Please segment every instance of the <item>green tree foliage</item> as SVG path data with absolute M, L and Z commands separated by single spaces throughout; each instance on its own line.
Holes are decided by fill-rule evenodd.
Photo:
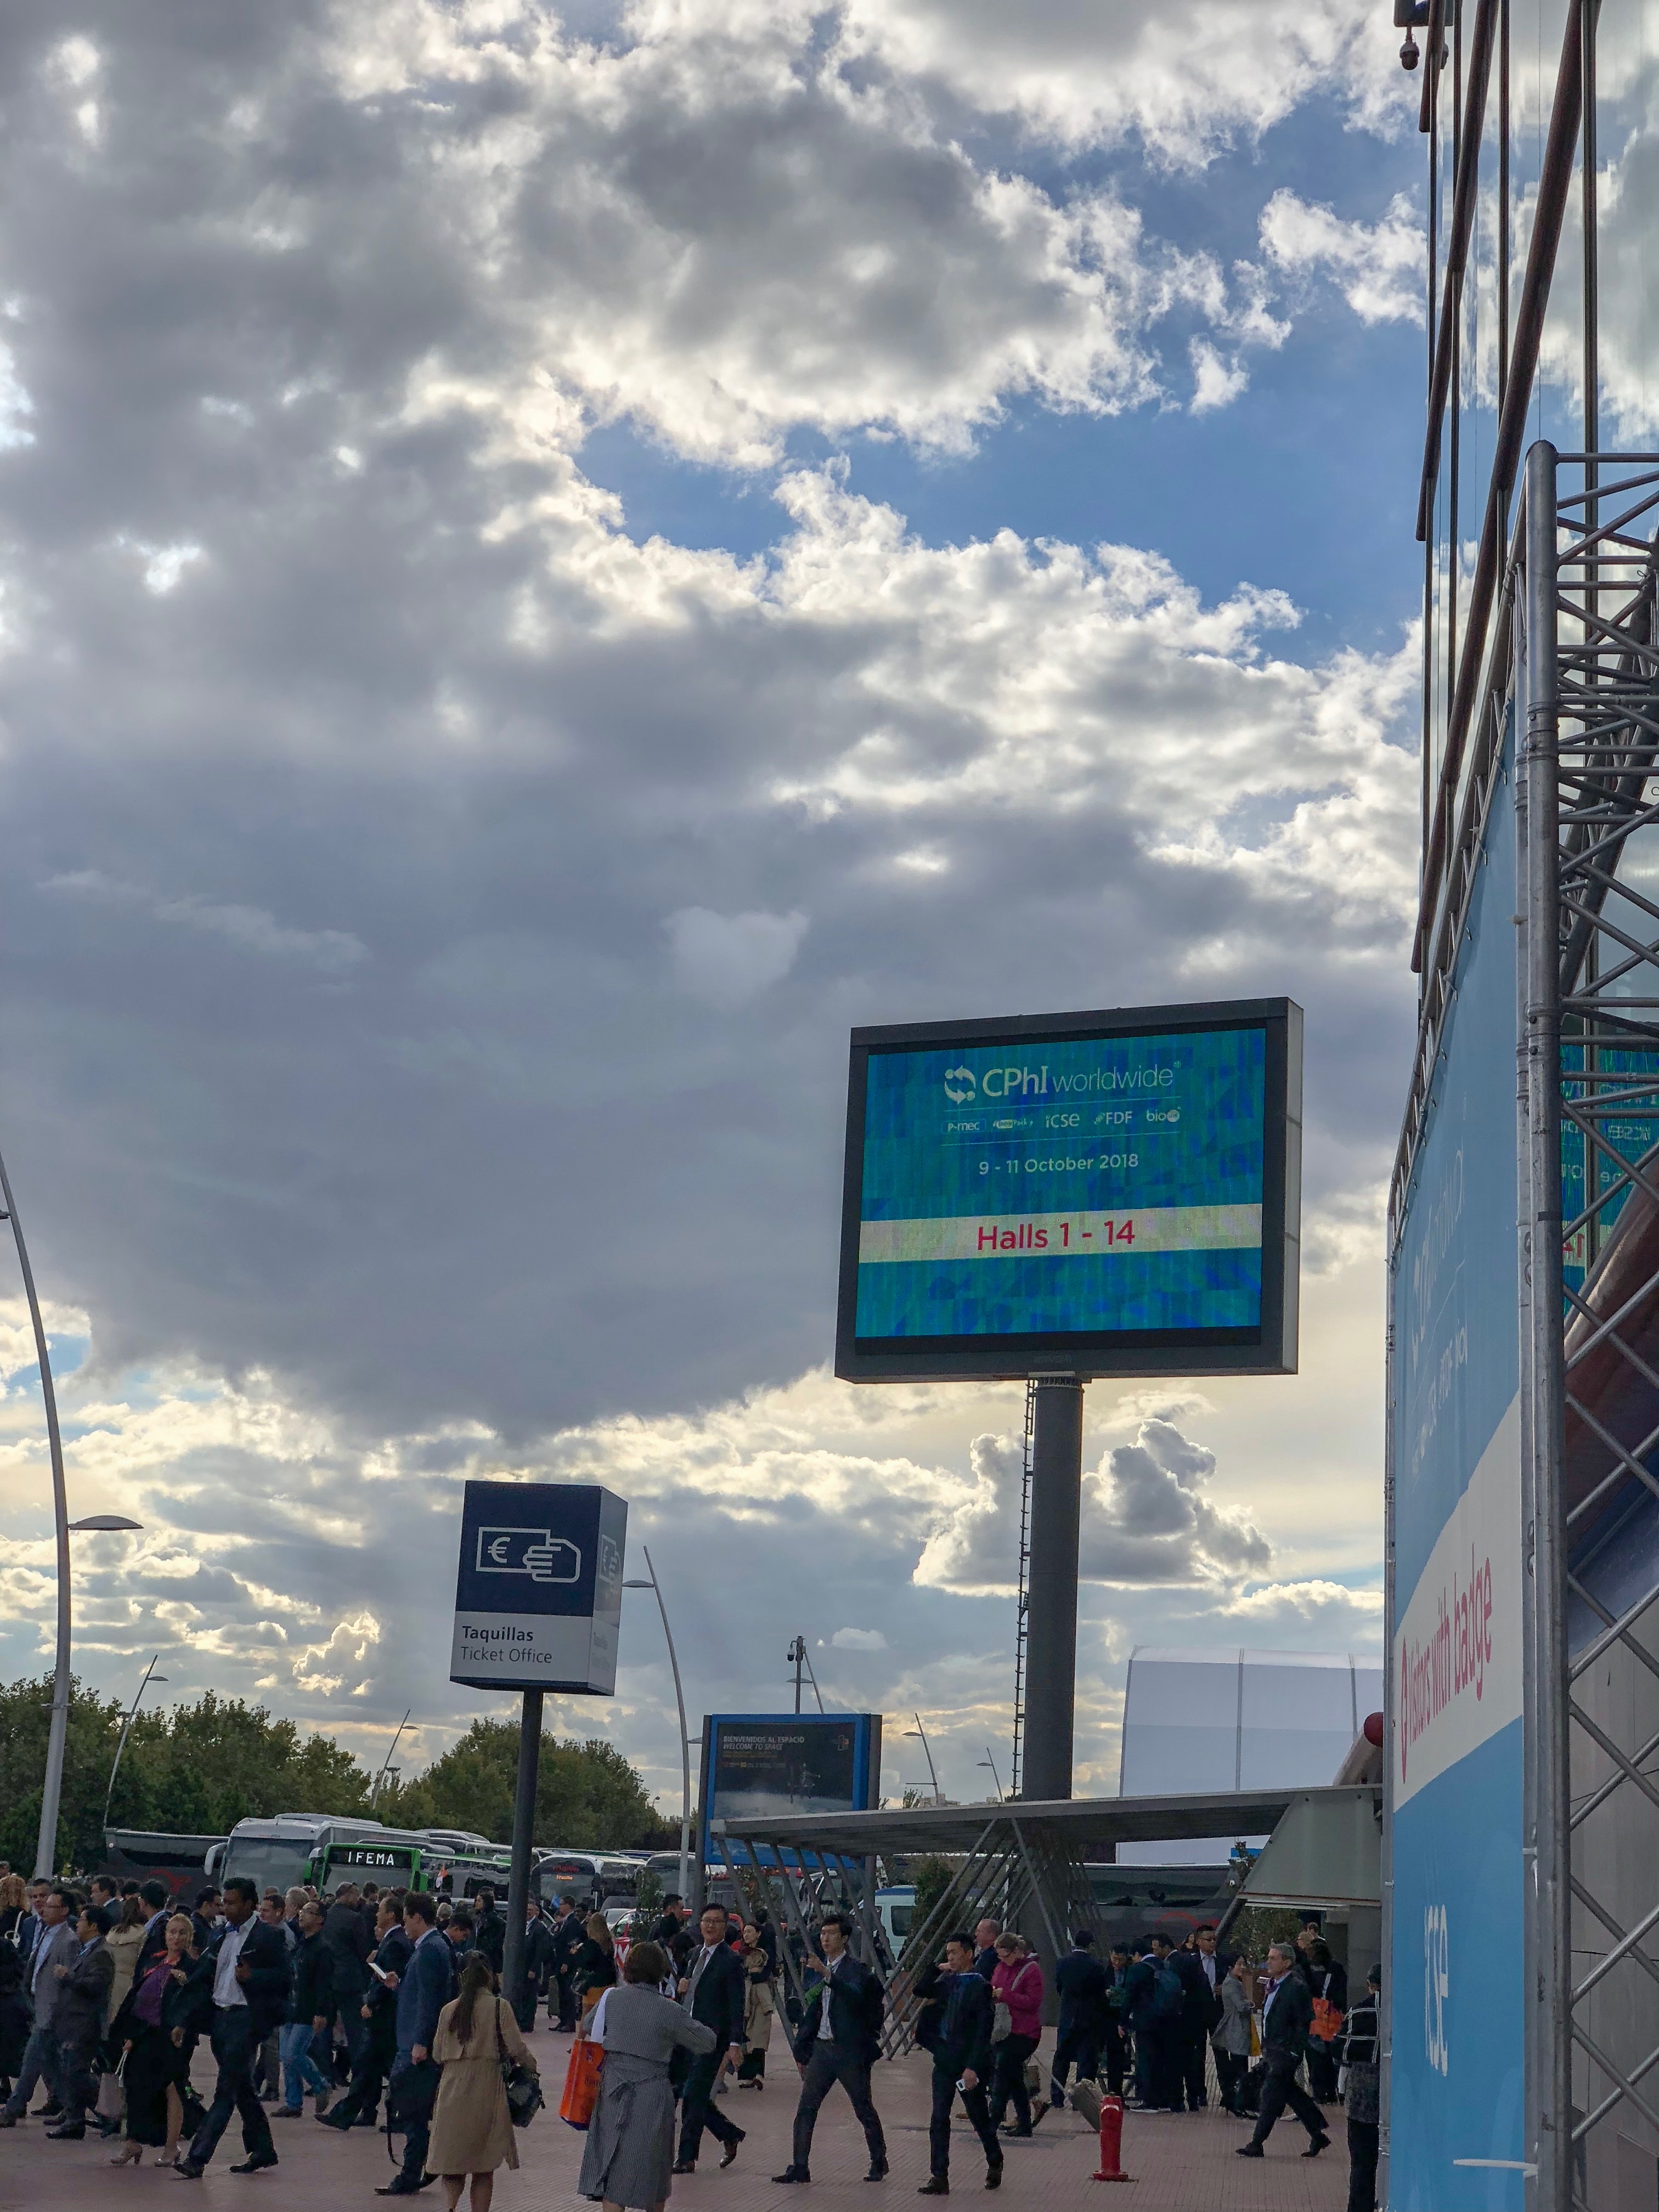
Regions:
M 331 1736 L 303 1734 L 293 1721 L 210 1691 L 194 1701 L 138 1715 L 124 1752 L 109 1814 L 112 1826 L 179 1833 L 227 1834 L 239 1820 L 282 1812 L 368 1814 L 373 1777 Z M 544 1738 L 535 1840 L 570 1848 L 625 1849 L 672 1844 L 678 1832 L 658 1816 L 639 1774 L 611 1743 Z M 407 1785 L 383 1792 L 373 1812 L 389 1826 L 461 1826 L 505 1842 L 510 1836 L 516 1775 L 517 1719 L 477 1722 L 453 1749 Z M 105 1798 L 125 1711 L 117 1700 L 101 1700 L 77 1680 L 72 1686 L 58 1830 L 59 1869 L 89 1871 L 102 1863 Z M 25 1869 L 34 1864 L 52 1685 L 49 1675 L 0 1686 L 0 1856 Z
M 283 1811 L 366 1812 L 370 1779 L 348 1752 L 326 1735 L 303 1737 L 294 1722 L 210 1692 L 195 1701 L 139 1716 L 128 1739 L 111 1805 L 111 1826 L 177 1832 L 224 1834 L 240 1818 Z M 101 1700 L 77 1680 L 72 1684 L 58 1830 L 59 1865 L 87 1870 L 101 1863 L 104 1805 L 124 1714 L 118 1701 Z M 0 1686 L 0 1853 L 15 1865 L 33 1866 L 49 1728 L 52 1678 L 48 1675 Z
M 678 1831 L 659 1815 L 639 1774 L 615 1747 L 604 1740 L 566 1740 L 544 1735 L 533 1836 L 537 1844 L 574 1849 L 666 1848 L 678 1841 Z M 476 1721 L 460 1741 L 411 1782 L 383 1795 L 376 1813 L 390 1826 L 465 1827 L 503 1841 L 510 1837 L 516 1785 L 519 1732 L 517 1718 Z

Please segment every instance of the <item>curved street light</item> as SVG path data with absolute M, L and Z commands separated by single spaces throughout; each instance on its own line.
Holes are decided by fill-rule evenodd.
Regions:
M 145 1689 L 153 1682 L 162 1685 L 168 1680 L 154 1672 L 160 1661 L 158 1652 L 149 1662 L 125 1719 L 112 1767 L 103 1816 L 104 1826 L 107 1829 L 115 1783 L 125 1747 Z M 76 1528 L 112 1526 L 136 1528 L 140 1524 L 117 1521 L 115 1516 L 94 1516 L 93 1520 L 71 1525 Z
M 69 1538 L 71 1529 L 137 1529 L 142 1525 L 117 1516 L 100 1515 L 74 1524 L 69 1522 L 61 1437 L 46 1331 L 25 1242 L 3 1161 L 0 1159 L 0 1218 L 10 1221 L 37 1350 L 52 1475 L 56 1539 L 57 1616 L 54 1686 L 34 1871 L 36 1877 L 50 1877 L 55 1870 L 57 1834 L 70 1686 L 70 1567 Z
M 685 1705 L 675 1648 L 662 1595 L 647 1549 L 641 1547 L 649 1579 L 624 1580 L 623 1589 L 651 1589 L 656 1597 L 665 1633 L 677 1698 L 683 1778 L 679 1890 L 683 1902 L 690 1895 L 690 1842 L 691 1802 L 690 1765 L 690 1744 L 687 1733 Z
M 922 1743 L 933 1786 L 934 1802 L 936 1806 L 943 1803 L 935 1767 L 925 1730 L 917 1711 L 912 1714 L 917 1724 L 914 1730 L 903 1732 L 907 1738 L 919 1737 Z

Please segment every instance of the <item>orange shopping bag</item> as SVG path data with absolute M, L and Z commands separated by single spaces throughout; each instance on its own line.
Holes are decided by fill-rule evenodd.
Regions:
M 585 2131 L 589 2126 L 597 2104 L 605 2047 L 593 2039 L 578 2038 L 572 2045 L 560 2106 L 560 2117 L 573 2127 Z

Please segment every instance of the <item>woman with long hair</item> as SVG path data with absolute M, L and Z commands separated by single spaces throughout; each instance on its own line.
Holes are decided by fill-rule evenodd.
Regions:
M 136 1974 L 110 2031 L 110 2042 L 124 2057 L 123 2083 L 126 2105 L 125 2144 L 110 2163 L 141 2165 L 145 2147 L 160 2148 L 156 2165 L 175 2164 L 188 2102 L 197 2104 L 189 2085 L 190 2063 L 198 2033 L 193 2014 L 194 2000 L 185 1994 L 196 1954 L 194 1923 L 186 1913 L 170 1917 L 164 1930 L 166 1951 Z
M 9 1937 L 14 1935 L 18 1921 L 26 1913 L 27 1904 L 27 1891 L 24 1878 L 12 1871 L 0 1877 L 0 1937 Z
M 536 2060 L 521 2036 L 511 2006 L 495 1992 L 493 1972 L 481 1953 L 468 1954 L 461 1968 L 459 1996 L 441 2010 L 430 2054 L 441 2069 L 426 2164 L 442 2177 L 449 2212 L 455 2212 L 469 2179 L 471 2212 L 489 2212 L 495 2170 L 503 2163 L 516 2170 L 519 2162 L 501 2070 L 503 2057 L 538 2071 Z
M 655 1942 L 643 1938 L 629 1944 L 623 1966 L 623 1983 L 606 1997 L 601 2039 L 605 2051 L 598 2103 L 586 2142 L 578 2187 L 581 2197 L 603 2200 L 604 2212 L 660 2212 L 672 2189 L 675 2094 L 670 2081 L 670 2062 L 677 2047 L 702 2057 L 714 2049 L 714 2032 L 659 1991 L 658 1985 L 671 1971 L 667 1955 Z
M 614 1942 L 611 1929 L 601 1913 L 591 1913 L 585 1922 L 586 1939 L 575 1953 L 571 1969 L 573 1984 L 584 2017 L 592 2011 L 604 1990 L 617 1985 L 618 1976 Z
M 736 2075 L 738 2088 L 763 2088 L 766 2057 L 775 2010 L 771 1960 L 756 1923 L 744 1923 L 739 1959 L 744 1972 L 745 2002 L 744 2021 L 745 2052 Z

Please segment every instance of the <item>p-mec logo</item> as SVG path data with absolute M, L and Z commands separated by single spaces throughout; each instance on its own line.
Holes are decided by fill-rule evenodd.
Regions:
M 958 1106 L 975 1101 L 977 1085 L 974 1070 L 963 1066 L 945 1070 L 943 1080 L 946 1096 L 952 1104 Z

